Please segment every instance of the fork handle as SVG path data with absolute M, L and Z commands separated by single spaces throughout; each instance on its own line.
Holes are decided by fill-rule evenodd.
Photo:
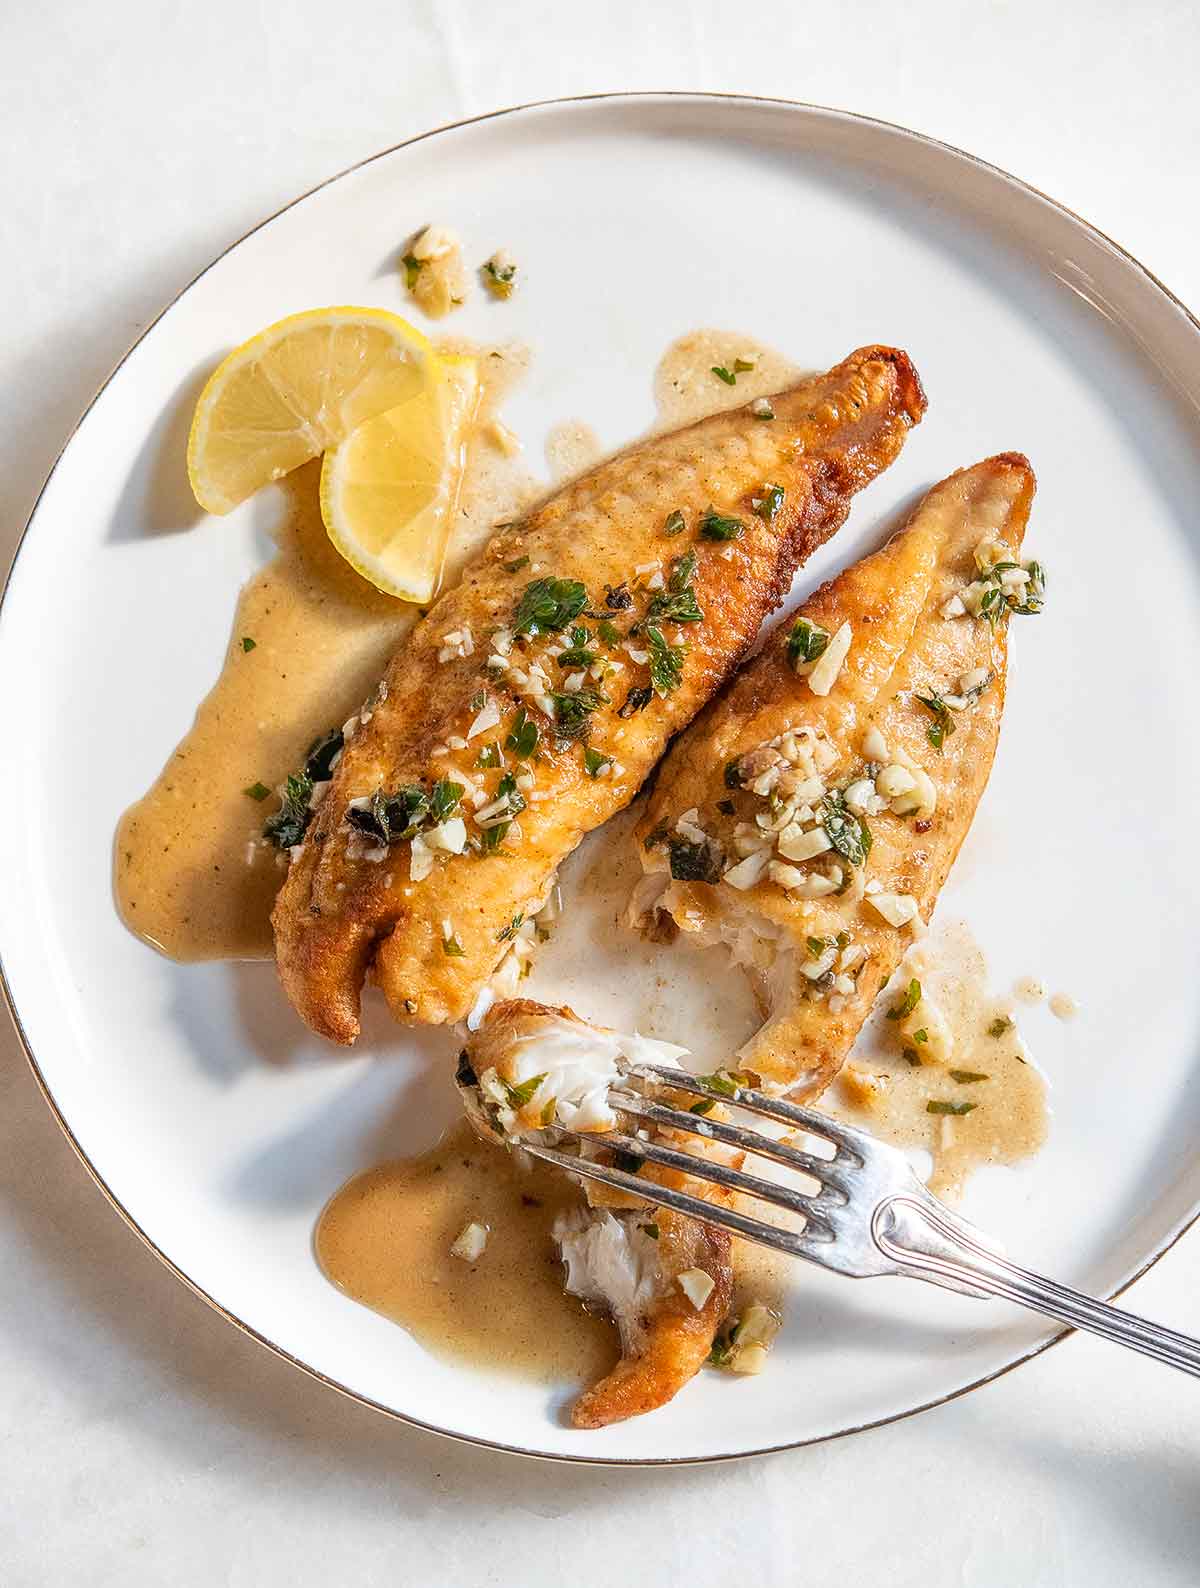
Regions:
M 933 1201 L 902 1195 L 879 1204 L 871 1231 L 879 1248 L 896 1263 L 902 1273 L 953 1289 L 983 1292 L 1018 1303 L 1075 1328 L 1084 1329 L 1200 1378 L 1200 1340 L 1152 1322 L 1039 1275 L 1012 1262 L 984 1244 L 970 1225 Z

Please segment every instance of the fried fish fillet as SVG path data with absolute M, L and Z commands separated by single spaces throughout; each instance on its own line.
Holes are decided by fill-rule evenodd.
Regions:
M 398 1020 L 436 1024 L 463 1018 L 506 951 L 505 932 L 544 901 L 559 864 L 584 835 L 631 801 L 668 741 L 714 693 L 753 641 L 763 618 L 781 601 L 794 571 L 845 519 L 851 497 L 893 461 L 926 405 L 917 374 L 904 352 L 873 346 L 772 398 L 639 443 L 562 489 L 521 522 L 502 528 L 459 586 L 443 596 L 401 649 L 344 752 L 294 859 L 273 913 L 277 966 L 291 1003 L 315 1031 L 340 1043 L 356 1039 L 363 979 L 373 973 Z
M 646 1199 L 626 1196 L 594 1182 L 584 1182 L 578 1207 L 560 1216 L 554 1232 L 566 1265 L 565 1285 L 571 1293 L 609 1313 L 620 1335 L 621 1358 L 611 1371 L 577 1398 L 570 1417 L 577 1428 L 597 1428 L 655 1409 L 670 1400 L 703 1366 L 730 1305 L 733 1283 L 730 1234 L 653 1204 L 654 1185 L 663 1185 L 724 1201 L 720 1188 L 647 1161 L 639 1172 L 647 1187 Z M 570 1009 L 512 999 L 493 1006 L 463 1052 L 457 1079 L 469 1116 L 484 1139 L 510 1144 L 563 1127 L 588 1136 L 601 1150 L 605 1133 L 622 1124 L 608 1101 L 609 1088 L 620 1080 L 622 1060 L 674 1063 L 687 1050 L 635 1035 L 626 1036 L 581 1020 Z M 701 1139 L 688 1136 L 686 1149 L 697 1153 Z M 701 1143 L 711 1151 L 724 1152 L 716 1143 Z M 740 1154 L 725 1160 L 739 1165 Z
M 635 920 L 699 944 L 726 943 L 754 978 L 767 1020 L 739 1054 L 739 1064 L 771 1090 L 815 1097 L 838 1072 L 880 988 L 898 965 L 912 932 L 930 913 L 975 813 L 992 765 L 1004 701 L 1009 617 L 1042 606 L 1041 565 L 1018 561 L 1036 481 L 1026 458 L 1004 453 L 956 473 L 930 491 L 898 534 L 884 547 L 820 588 L 793 619 L 779 624 L 761 652 L 677 742 L 664 762 L 638 832 L 645 871 L 632 908 Z

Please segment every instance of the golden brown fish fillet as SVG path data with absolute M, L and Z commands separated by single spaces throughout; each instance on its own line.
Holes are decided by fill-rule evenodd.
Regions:
M 315 1031 L 341 1043 L 357 1037 L 362 981 L 372 971 L 399 1020 L 440 1024 L 465 1016 L 506 950 L 505 928 L 543 902 L 558 865 L 584 835 L 631 801 L 668 741 L 716 691 L 785 593 L 794 570 L 844 521 L 851 497 L 892 462 L 926 405 L 918 377 L 905 353 L 874 346 L 770 399 L 773 418 L 738 408 L 638 444 L 565 487 L 520 523 L 502 528 L 458 587 L 444 595 L 402 648 L 343 755 L 279 895 L 273 917 L 278 968 L 291 1003 Z
M 657 923 L 699 944 L 726 942 L 755 977 L 767 1020 L 738 1056 L 768 1089 L 814 1096 L 837 1074 L 877 994 L 901 959 L 912 931 L 932 910 L 989 778 L 1004 702 L 1008 620 L 1013 610 L 1039 610 L 1043 577 L 1037 564 L 1021 567 L 1018 556 L 1036 484 L 1026 458 L 1006 453 L 956 473 L 932 490 L 889 544 L 820 588 L 793 619 L 779 624 L 761 653 L 678 741 L 663 764 L 638 832 L 645 869 L 632 912 L 645 928 Z M 837 671 L 842 625 L 851 628 L 850 649 Z
M 730 1234 L 653 1204 L 653 1187 L 660 1184 L 724 1202 L 722 1189 L 647 1161 L 639 1172 L 648 1187 L 645 1200 L 585 1181 L 577 1210 L 561 1217 L 554 1231 L 567 1264 L 567 1284 L 572 1293 L 608 1311 L 620 1335 L 621 1358 L 611 1372 L 580 1395 L 570 1414 L 576 1427 L 595 1428 L 657 1408 L 671 1399 L 705 1362 L 731 1301 L 733 1280 Z M 604 1132 L 624 1123 L 607 1105 L 607 1090 L 619 1077 L 620 1058 L 673 1063 L 684 1049 L 591 1025 L 570 1011 L 522 999 L 495 1004 L 465 1046 L 457 1078 L 469 1116 L 484 1140 L 509 1144 L 562 1124 L 602 1143 Z M 724 1149 L 691 1136 L 674 1144 L 691 1151 Z M 736 1168 L 741 1155 L 725 1156 Z

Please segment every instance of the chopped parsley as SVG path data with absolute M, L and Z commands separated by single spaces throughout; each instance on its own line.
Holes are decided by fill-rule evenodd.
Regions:
M 560 653 L 557 659 L 559 665 L 564 668 L 588 668 L 598 660 L 598 653 L 587 648 L 591 637 L 586 627 L 577 627 L 571 631 L 571 644 L 569 648 Z
M 552 692 L 551 697 L 554 704 L 556 733 L 560 740 L 573 741 L 585 741 L 590 732 L 592 714 L 602 705 L 607 703 L 607 697 L 595 690 L 580 689 L 574 692 Z
M 546 1102 L 539 1117 L 540 1126 L 544 1128 L 553 1124 L 557 1111 L 557 1097 L 553 1095 Z
M 346 811 L 346 824 L 380 844 L 390 845 L 413 838 L 422 828 L 440 825 L 458 810 L 463 792 L 463 785 L 443 779 L 437 781 L 428 793 L 421 785 L 405 785 L 390 795 L 377 788 L 367 807 L 352 807 Z
M 486 854 L 497 852 L 511 826 L 511 821 L 504 821 L 482 831 L 478 840 L 480 852 Z
M 476 713 L 482 710 L 487 703 L 488 697 L 486 690 L 479 690 L 471 698 L 468 704 L 468 709 Z
M 406 285 L 411 292 L 415 287 L 424 262 L 411 253 L 407 253 L 403 258 L 402 262 L 405 269 Z
M 663 533 L 668 536 L 673 536 L 682 532 L 686 528 L 684 515 L 681 510 L 675 509 L 667 517 L 663 526 Z
M 979 1105 L 974 1102 L 968 1101 L 929 1100 L 926 1105 L 926 1112 L 933 1115 L 962 1116 L 971 1112 Z
M 718 846 L 707 840 L 697 843 L 672 833 L 667 839 L 670 861 L 670 872 L 673 879 L 680 881 L 700 881 L 715 885 L 720 880 L 722 856 Z
M 931 745 L 941 753 L 943 749 L 945 738 L 957 731 L 950 707 L 938 692 L 932 691 L 927 695 L 914 693 L 914 699 L 932 713 L 934 720 L 926 729 L 926 736 Z
M 1021 595 L 1004 588 L 1000 581 L 1003 573 L 1021 568 L 1021 563 L 1006 561 L 996 564 L 981 577 L 981 581 L 989 585 L 979 604 L 979 614 L 987 619 L 994 627 L 1011 613 L 1019 615 L 1035 615 L 1043 611 L 1046 582 L 1044 566 L 1034 560 L 1023 566 L 1029 577 Z
M 922 997 L 922 989 L 920 981 L 914 978 L 909 983 L 901 1002 L 888 1011 L 886 1018 L 890 1020 L 898 1020 L 902 1019 L 912 1012 L 920 1002 Z
M 503 1084 L 511 1107 L 516 1110 L 523 1108 L 531 1101 L 543 1081 L 547 1078 L 548 1072 L 543 1072 L 516 1085 L 504 1079 Z
M 645 708 L 651 701 L 655 692 L 650 686 L 639 686 L 630 690 L 623 704 L 618 710 L 618 718 L 627 719 Z
M 755 501 L 753 509 L 757 516 L 768 522 L 772 522 L 775 517 L 785 498 L 784 488 L 775 484 L 769 484 L 762 487 L 763 495 Z
M 502 567 L 505 572 L 512 574 L 520 571 L 529 565 L 531 560 L 529 555 L 522 555 L 512 560 L 503 563 Z
M 446 957 L 462 957 L 465 952 L 461 943 L 454 934 L 443 938 L 442 943 L 443 952 Z
M 740 1072 L 731 1072 L 722 1068 L 716 1071 L 705 1075 L 698 1075 L 696 1079 L 711 1089 L 726 1097 L 735 1098 L 745 1078 Z
M 597 624 L 597 632 L 602 642 L 610 648 L 614 648 L 621 642 L 622 636 L 616 625 L 606 618 L 601 618 Z
M 536 722 L 529 717 L 524 707 L 519 707 L 513 719 L 512 725 L 505 739 L 505 748 L 515 753 L 519 759 L 527 759 L 533 755 L 539 740 L 539 730 Z M 499 751 L 495 764 L 499 764 Z
M 928 1043 L 928 1032 L 926 1028 L 921 1028 L 913 1033 L 913 1039 L 914 1043 L 919 1045 Z
M 497 941 L 504 942 L 514 940 L 524 919 L 524 912 L 517 912 L 512 919 L 497 935 Z
M 694 549 L 673 560 L 665 590 L 655 595 L 648 606 L 647 618 L 683 623 L 703 621 L 704 614 L 698 603 L 691 584 L 699 559 Z
M 872 837 L 866 822 L 847 808 L 842 791 L 834 791 L 826 795 L 822 803 L 821 825 L 835 850 L 854 866 L 864 865 L 872 846 Z
M 660 1239 L 660 1230 L 659 1225 L 655 1222 L 648 1222 L 640 1227 L 649 1238 L 656 1240 Z
M 824 653 L 832 637 L 825 628 L 800 615 L 795 619 L 787 639 L 787 652 L 788 660 L 793 669 L 815 661 Z
M 344 736 L 341 729 L 333 729 L 311 742 L 301 772 L 287 776 L 281 807 L 264 825 L 264 837 L 280 849 L 290 848 L 301 842 L 313 815 L 309 805 L 315 783 L 329 781 L 334 763 L 344 747 Z
M 649 648 L 649 666 L 651 686 L 660 697 L 664 697 L 675 690 L 682 681 L 683 665 L 686 652 L 684 647 L 672 646 L 666 641 L 659 629 L 651 625 L 647 625 L 645 632 Z
M 513 627 L 517 635 L 533 635 L 558 632 L 567 627 L 582 611 L 587 601 L 586 589 L 580 581 L 568 579 L 545 578 L 536 580 L 526 586 L 516 609 Z
M 243 653 L 248 653 L 254 650 L 257 642 L 252 638 L 248 636 L 243 636 L 241 640 L 241 646 Z
M 280 810 L 269 818 L 263 827 L 264 837 L 280 849 L 289 849 L 301 842 L 312 818 L 309 802 L 314 782 L 305 772 L 287 776 Z
M 989 1080 L 990 1076 L 986 1072 L 981 1072 L 953 1069 L 948 1072 L 952 1079 L 961 1084 L 974 1084 Z
M 727 385 L 732 386 L 736 385 L 736 374 L 723 366 L 712 366 L 711 371 L 717 378 Z
M 271 792 L 269 788 L 260 781 L 257 781 L 242 791 L 245 795 L 257 802 L 261 802 L 268 797 Z
M 599 776 L 603 768 L 611 764 L 611 757 L 591 748 L 587 747 L 584 752 L 585 769 L 588 776 L 595 778 Z
M 1014 1022 L 1010 1016 L 1005 1015 L 997 1017 L 991 1021 L 987 1029 L 988 1035 L 993 1038 L 1000 1038 L 1014 1027 Z
M 740 519 L 721 515 L 710 505 L 701 518 L 699 529 L 701 538 L 712 541 L 721 542 L 731 541 L 741 537 L 744 532 L 744 525 Z
M 716 1105 L 716 1100 L 705 1098 L 694 1103 L 689 1106 L 689 1112 L 696 1115 L 707 1115 Z
M 506 299 L 512 295 L 515 283 L 516 267 L 515 263 L 503 260 L 500 255 L 496 255 L 485 262 L 482 268 L 485 284 L 490 292 L 497 298 Z

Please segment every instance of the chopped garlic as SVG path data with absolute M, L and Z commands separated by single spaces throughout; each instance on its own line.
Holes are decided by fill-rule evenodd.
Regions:
M 452 1255 L 470 1263 L 476 1262 L 483 1253 L 487 1245 L 489 1230 L 485 1225 L 472 1221 L 465 1226 L 450 1248 Z
M 886 762 L 890 759 L 888 745 L 880 729 L 874 725 L 870 725 L 863 736 L 862 747 L 863 754 L 868 761 L 879 762 Z
M 777 842 L 778 851 L 785 859 L 796 862 L 806 861 L 830 850 L 833 846 L 823 828 L 812 828 L 805 832 L 793 823 L 780 833 Z
M 440 824 L 430 828 L 413 840 L 414 848 L 419 838 L 431 850 L 457 854 L 463 853 L 466 841 L 466 828 L 463 819 L 457 815 L 447 819 Z
M 941 610 L 942 617 L 948 619 L 958 618 L 966 615 L 967 610 L 961 595 L 955 594 L 946 601 Z
M 770 850 L 764 846 L 752 852 L 727 870 L 723 875 L 723 881 L 740 890 L 748 889 L 755 886 L 760 881 L 768 863 Z
M 753 400 L 749 408 L 756 418 L 767 420 L 775 418 L 775 412 L 769 400 L 765 397 L 760 397 Z
M 901 928 L 919 919 L 919 907 L 915 898 L 909 895 L 881 892 L 868 893 L 867 901 L 882 919 L 893 927 Z
M 427 843 L 424 835 L 418 834 L 411 840 L 410 853 L 410 880 L 414 882 L 423 881 L 433 869 L 434 861 L 434 852 Z
M 501 717 L 499 707 L 496 701 L 489 698 L 477 714 L 468 729 L 466 737 L 469 740 L 499 724 Z
M 457 234 L 450 228 L 434 225 L 425 228 L 413 242 L 410 251 L 413 257 L 423 262 L 445 258 L 461 246 L 460 240 Z
M 836 682 L 851 648 L 852 630 L 849 623 L 843 622 L 830 640 L 825 650 L 813 665 L 808 675 L 809 686 L 813 693 L 820 696 L 827 696 Z
M 691 1268 L 680 1273 L 676 1280 L 696 1311 L 702 1311 L 715 1287 L 715 1282 L 710 1275 L 700 1268 Z
M 916 788 L 916 779 L 911 771 L 898 763 L 893 763 L 880 771 L 875 780 L 876 789 L 881 796 L 889 801 L 909 792 Z
M 806 881 L 805 874 L 796 867 L 776 861 L 769 861 L 767 868 L 767 873 L 771 880 L 775 882 L 787 891 L 801 887 Z

